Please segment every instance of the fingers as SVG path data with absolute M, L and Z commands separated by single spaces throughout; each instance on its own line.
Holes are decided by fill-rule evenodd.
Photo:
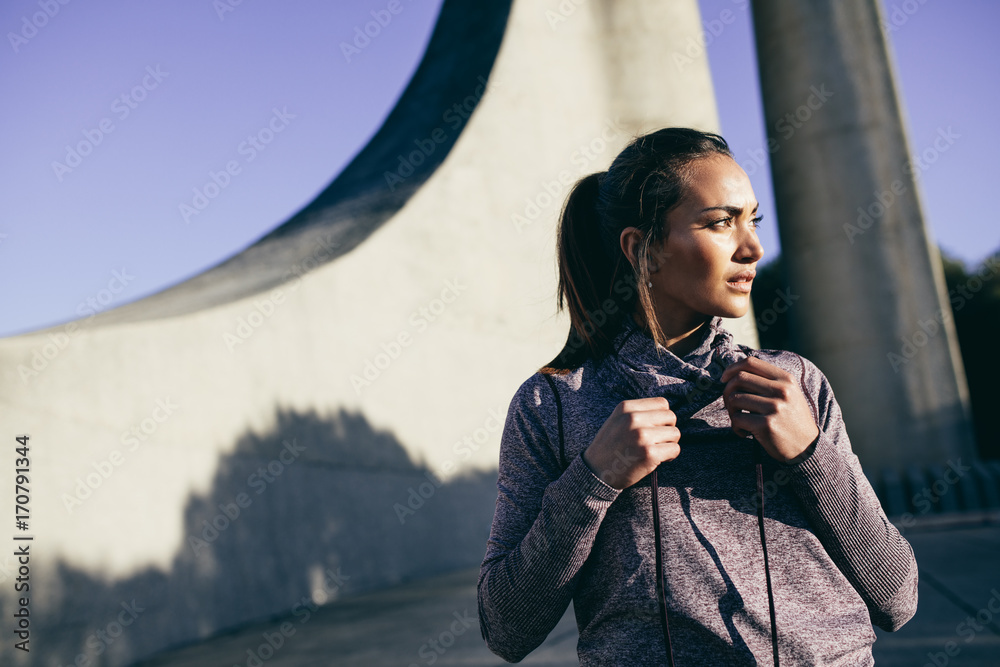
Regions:
M 616 408 L 621 414 L 627 418 L 630 426 L 637 428 L 651 426 L 676 425 L 677 420 L 676 415 L 669 407 L 668 401 L 662 397 L 629 400 L 621 402 Z
M 743 393 L 766 397 L 781 399 L 787 398 L 788 382 L 785 378 L 775 379 L 770 379 L 744 371 L 738 371 L 730 377 L 723 391 L 724 399 L 738 393 Z
M 731 421 L 733 430 L 741 437 L 747 437 L 754 433 L 764 433 L 768 431 L 769 425 L 765 416 L 749 413 L 742 413 L 736 412 L 731 415 Z
M 744 410 L 750 413 L 761 415 L 767 415 L 776 413 L 777 409 L 776 403 L 773 398 L 742 392 L 731 392 L 728 396 L 724 393 L 723 398 L 724 405 L 731 414 L 737 411 Z
M 734 376 L 741 372 L 771 380 L 790 379 L 789 373 L 776 366 L 756 357 L 747 357 L 727 367 L 720 378 L 720 382 L 726 383 Z
M 676 458 L 680 455 L 681 449 L 680 444 L 674 441 L 668 441 L 660 444 L 649 450 L 653 464 L 648 470 L 644 471 L 643 477 L 662 462 L 670 461 Z
M 648 446 L 653 446 L 665 443 L 675 443 L 679 442 L 681 435 L 680 430 L 674 426 L 658 426 L 645 428 L 639 433 L 638 444 Z
M 624 412 L 633 412 L 655 410 L 669 409 L 669 403 L 666 398 L 662 397 L 647 397 L 649 398 L 633 399 L 623 401 L 617 406 Z

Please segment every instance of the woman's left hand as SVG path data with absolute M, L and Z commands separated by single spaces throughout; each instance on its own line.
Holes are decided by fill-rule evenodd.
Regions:
M 780 368 L 755 357 L 748 357 L 727 367 L 719 380 L 726 386 L 723 392 L 724 404 L 730 416 L 734 432 L 741 437 L 753 435 L 771 457 L 783 462 L 792 460 L 805 451 L 818 435 L 819 431 L 806 398 L 792 375 Z

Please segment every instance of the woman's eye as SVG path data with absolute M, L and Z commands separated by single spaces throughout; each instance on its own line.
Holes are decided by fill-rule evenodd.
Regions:
M 709 227 L 719 227 L 728 225 L 734 222 L 732 217 L 728 217 L 721 219 L 709 223 Z M 764 216 L 760 215 L 751 219 L 750 222 L 756 230 L 759 226 Z

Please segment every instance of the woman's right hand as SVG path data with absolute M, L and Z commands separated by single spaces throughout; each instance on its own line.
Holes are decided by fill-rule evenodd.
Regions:
M 582 454 L 585 463 L 604 482 L 617 489 L 621 490 L 634 484 L 650 473 L 662 462 L 676 458 L 680 452 L 679 442 L 680 432 L 676 427 L 676 415 L 669 407 L 668 399 L 661 397 L 640 398 L 620 402 L 600 429 L 592 442 Z

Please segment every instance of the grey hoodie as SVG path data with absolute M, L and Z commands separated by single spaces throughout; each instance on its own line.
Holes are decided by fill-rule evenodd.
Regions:
M 621 492 L 595 476 L 580 455 L 621 400 L 663 395 L 679 418 L 681 454 L 658 467 L 659 515 L 665 596 L 675 666 L 772 665 L 771 622 L 757 515 L 758 499 L 754 459 L 759 443 L 734 435 L 718 381 L 725 367 L 750 353 L 793 374 L 811 403 L 820 435 L 803 455 L 788 465 L 763 455 L 764 522 L 781 663 L 787 665 L 872 666 L 873 624 L 892 632 L 914 616 L 917 602 L 917 568 L 911 547 L 887 519 L 851 448 L 838 405 L 825 375 L 807 359 L 787 351 L 755 351 L 735 344 L 717 316 L 706 328 L 698 347 L 681 359 L 664 349 L 627 316 L 613 344 L 615 352 L 597 364 L 592 359 L 568 373 L 537 372 L 522 384 L 510 403 L 501 443 L 496 510 L 478 584 L 480 627 L 490 650 L 507 661 L 518 662 L 543 641 L 573 600 L 579 632 L 578 653 L 581 665 L 666 665 L 666 648 L 657 604 L 650 476 Z

